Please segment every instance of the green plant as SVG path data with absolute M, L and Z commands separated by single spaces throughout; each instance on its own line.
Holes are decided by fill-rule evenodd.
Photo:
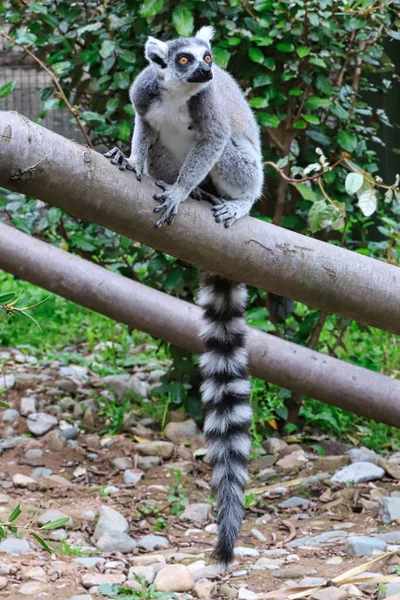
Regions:
M 99 587 L 99 591 L 102 596 L 106 596 L 108 598 L 115 598 L 118 600 L 168 600 L 178 598 L 175 594 L 157 591 L 154 585 L 147 587 L 145 582 L 137 576 L 136 578 L 141 586 L 141 590 L 136 590 L 118 585 L 102 584 Z
M 186 495 L 184 485 L 182 482 L 182 473 L 178 470 L 173 470 L 174 479 L 169 488 L 167 499 L 170 504 L 170 510 L 172 515 L 180 515 L 184 511 L 185 507 L 189 504 L 189 500 Z
M 157 519 L 157 520 L 153 527 L 154 531 L 158 532 L 163 531 L 168 531 L 170 527 L 170 524 L 163 518 L 161 517 Z
M 131 407 L 131 403 L 128 399 L 121 405 L 115 400 L 110 400 L 106 398 L 99 397 L 97 401 L 99 417 L 102 419 L 103 425 L 101 430 L 102 434 L 113 435 L 120 433 L 123 428 L 125 416 Z
M 70 545 L 64 540 L 62 540 L 55 549 L 56 553 L 60 555 L 67 555 L 79 557 L 87 557 L 92 556 L 95 552 L 91 551 L 91 552 L 86 551 L 80 546 L 74 547 Z
M 36 515 L 35 515 L 24 525 L 15 525 L 22 513 L 22 511 L 19 504 L 17 506 L 5 521 L 0 519 L 0 540 L 6 538 L 9 533 L 16 535 L 21 533 L 28 532 L 40 545 L 47 553 L 52 553 L 52 550 L 45 540 L 37 533 L 63 527 L 69 521 L 69 517 L 62 518 L 54 521 L 49 521 L 40 527 L 36 527 L 33 525 Z

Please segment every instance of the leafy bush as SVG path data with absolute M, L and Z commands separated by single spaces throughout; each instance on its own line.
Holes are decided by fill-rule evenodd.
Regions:
M 179 35 L 188 36 L 203 24 L 215 24 L 217 31 L 213 49 L 216 62 L 230 70 L 245 90 L 261 126 L 264 151 L 268 164 L 264 197 L 254 211 L 254 216 L 359 252 L 398 264 L 400 256 L 398 180 L 383 183 L 379 177 L 380 129 L 392 126 L 380 103 L 396 78 L 394 64 L 387 52 L 399 41 L 399 0 L 383 3 L 378 0 L 296 0 L 290 1 L 248 0 L 190 0 L 183 5 L 169 0 L 102 2 L 95 0 L 73 2 L 46 0 L 28 3 L 6 0 L 0 3 L 0 16 L 8 26 L 7 34 L 20 45 L 25 46 L 53 72 L 53 80 L 41 91 L 42 117 L 49 111 L 68 105 L 97 148 L 108 148 L 117 143 L 127 149 L 131 134 L 133 112 L 128 100 L 128 89 L 133 77 L 144 67 L 143 45 L 148 34 L 168 39 Z M 57 209 L 17 194 L 5 193 L 0 205 L 16 227 L 144 283 L 191 300 L 198 282 L 196 269 L 93 224 L 70 217 Z M 285 307 L 272 295 L 252 289 L 249 313 L 251 325 L 316 347 L 327 316 L 300 305 Z M 351 325 L 346 320 L 327 318 L 327 323 L 342 331 Z M 11 93 L 14 84 L 9 82 L 0 93 Z M 54 84 L 55 79 L 63 89 L 64 97 Z M 341 344 L 332 344 L 333 355 Z

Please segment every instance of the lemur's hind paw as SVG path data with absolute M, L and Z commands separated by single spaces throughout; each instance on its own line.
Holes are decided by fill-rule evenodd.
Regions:
M 221 204 L 213 206 L 212 208 L 216 222 L 219 223 L 224 222 L 224 226 L 228 228 L 239 219 L 249 214 L 253 203 L 252 199 L 240 199 L 238 200 L 232 200 L 222 201 Z
M 118 166 L 120 170 L 129 170 L 134 172 L 139 182 L 141 180 L 142 176 L 141 170 L 130 163 L 123 153 L 118 147 L 115 147 L 103 155 L 110 160 L 111 164 L 114 164 Z
M 203 200 L 203 194 L 201 189 L 199 188 L 197 188 L 191 192 L 190 197 L 198 201 L 199 201 Z

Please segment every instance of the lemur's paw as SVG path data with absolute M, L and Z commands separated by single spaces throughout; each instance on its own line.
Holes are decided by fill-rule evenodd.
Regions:
M 237 220 L 240 218 L 237 207 L 231 202 L 223 202 L 219 204 L 212 207 L 214 214 L 215 221 L 218 223 L 224 222 L 224 227 L 228 228 Z
M 175 186 L 159 180 L 155 182 L 157 186 L 164 190 L 163 193 L 152 195 L 155 200 L 163 201 L 162 204 L 154 209 L 154 213 L 162 212 L 162 215 L 155 225 L 156 228 L 160 228 L 165 224 L 171 225 L 178 212 L 179 205 L 184 199 L 179 189 Z
M 120 170 L 129 170 L 134 172 L 139 182 L 142 178 L 142 170 L 138 165 L 134 164 L 127 159 L 123 153 L 118 147 L 114 147 L 114 148 L 103 155 L 110 160 L 111 164 L 114 164 L 118 166 Z
M 191 192 L 190 197 L 198 201 L 204 200 L 202 190 L 199 188 L 197 188 Z

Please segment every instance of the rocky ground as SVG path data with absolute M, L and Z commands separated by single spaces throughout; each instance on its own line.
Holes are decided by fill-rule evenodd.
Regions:
M 99 436 L 98 397 L 113 405 L 131 392 L 148 399 L 163 373 L 162 365 L 151 365 L 151 370 L 137 369 L 128 374 L 100 378 L 79 365 L 62 366 L 56 361 L 45 364 L 8 349 L 0 350 L 0 387 L 8 390 L 0 398 L 12 407 L 0 412 L 0 520 L 4 520 L 19 503 L 23 512 L 17 524 L 23 526 L 32 518 L 32 528 L 66 516 L 70 518 L 64 528 L 41 533 L 54 551 L 48 555 L 26 531 L 22 538 L 12 535 L 0 542 L 0 597 L 17 598 L 84 600 L 99 598 L 163 599 L 172 598 L 234 598 L 245 599 L 310 597 L 316 600 L 345 600 L 349 598 L 400 598 L 400 583 L 397 548 L 400 554 L 400 453 L 382 458 L 373 452 L 320 437 L 317 445 L 325 450 L 325 456 L 319 456 L 314 446 L 292 440 L 268 439 L 254 452 L 251 464 L 252 477 L 247 494 L 246 517 L 231 571 L 224 574 L 209 560 L 217 532 L 210 494 L 210 471 L 202 437 L 195 424 L 182 413 L 170 413 L 163 435 L 159 433 L 160 424 L 134 410 L 126 414 L 123 434 Z M 348 569 L 376 560 L 359 571 L 340 578 Z M 290 592 L 271 593 L 282 588 L 291 588 Z

